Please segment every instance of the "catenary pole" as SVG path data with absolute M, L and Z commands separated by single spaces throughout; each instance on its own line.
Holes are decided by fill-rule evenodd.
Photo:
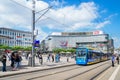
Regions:
M 31 53 L 32 57 L 32 58 L 31 62 L 32 60 L 31 64 L 33 64 L 30 66 L 34 67 L 35 66 L 35 62 L 34 51 L 34 45 L 35 41 L 34 43 L 35 39 L 35 34 L 34 36 L 35 28 L 35 0 L 32 0 L 32 55 Z
M 32 31 L 31 39 L 32 49 L 31 53 L 31 57 L 30 64 L 31 62 L 30 66 L 33 67 L 35 66 L 35 58 L 34 54 L 35 46 L 34 47 L 35 41 L 35 23 L 43 16 L 47 13 L 47 12 L 52 6 L 49 7 L 42 10 L 38 12 L 35 11 L 35 7 L 36 1 L 37 0 L 30 0 L 31 1 L 32 1 L 32 9 L 29 8 L 13 0 L 9 0 L 11 1 L 18 4 L 19 5 L 26 8 L 30 10 L 32 10 L 32 19 L 31 24 L 32 22 L 31 27 L 31 33 Z M 36 21 L 35 19 L 35 14 L 45 10 L 48 9 L 48 10 L 43 13 Z M 30 1 L 27 0 L 26 1 Z

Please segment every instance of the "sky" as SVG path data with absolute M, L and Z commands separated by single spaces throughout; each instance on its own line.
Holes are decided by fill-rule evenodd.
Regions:
M 40 41 L 44 39 L 51 33 L 54 32 L 76 32 L 91 31 L 102 30 L 104 33 L 109 34 L 112 39 L 114 39 L 114 44 L 116 48 L 120 47 L 120 25 L 120 0 L 35 0 L 35 13 L 36 11 L 35 18 L 36 20 L 35 25 L 35 29 L 38 30 L 38 34 L 37 39 L 40 39 Z M 19 30 L 28 31 L 32 31 L 32 26 L 31 28 L 32 22 L 32 9 L 33 3 L 32 5 L 32 0 L 1 0 L 0 5 L 0 27 L 5 27 Z M 40 20 L 39 18 L 40 16 Z

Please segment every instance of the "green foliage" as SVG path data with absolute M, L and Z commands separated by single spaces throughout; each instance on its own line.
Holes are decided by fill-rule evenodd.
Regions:
M 68 52 L 74 53 L 76 50 L 74 49 L 68 49 Z
M 55 53 L 59 53 L 63 52 L 67 54 L 70 53 L 74 53 L 75 51 L 75 49 L 70 49 L 58 48 L 54 48 L 53 51 Z
M 13 49 L 11 50 L 23 50 L 24 48 L 20 46 L 16 46 L 11 48 Z
M 56 53 L 60 53 L 61 51 L 61 49 L 57 48 L 53 49 L 53 52 Z
M 28 47 L 24 48 L 24 51 L 31 51 L 32 49 L 32 47 Z
M 10 49 L 12 48 L 6 45 L 0 45 L 0 49 Z
M 32 47 L 26 47 L 18 46 L 10 47 L 6 45 L 1 45 L 0 43 L 0 49 L 7 49 L 14 50 L 18 50 L 31 51 L 32 49 Z

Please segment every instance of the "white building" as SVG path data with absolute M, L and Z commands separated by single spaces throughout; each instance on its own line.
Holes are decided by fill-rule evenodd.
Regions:
M 113 44 L 113 40 L 111 39 L 109 39 L 109 35 L 107 34 L 105 34 L 101 31 L 94 31 L 92 32 L 63 32 L 59 33 L 57 31 L 57 33 L 55 32 L 49 35 L 45 41 L 44 39 L 44 44 L 43 48 L 45 49 L 46 48 L 49 50 L 47 51 L 51 51 L 55 48 L 75 48 L 79 46 L 82 46 L 92 48 L 96 50 L 99 50 L 105 52 L 105 53 L 110 52 L 112 51 L 108 50 L 112 47 L 112 48 L 114 47 Z
M 31 34 L 33 33 L 30 32 L 17 30 L 6 28 L 0 28 L 0 37 L 1 35 L 0 40 L 0 44 L 11 46 L 23 46 L 24 47 L 31 46 Z

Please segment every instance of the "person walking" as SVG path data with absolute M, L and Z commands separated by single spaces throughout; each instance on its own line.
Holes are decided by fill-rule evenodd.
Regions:
M 115 57 L 115 55 L 113 54 L 111 59 L 112 61 L 112 67 L 114 67 Z
M 2 65 L 3 63 L 2 71 L 5 72 L 6 72 L 6 61 L 7 59 L 5 54 L 3 54 L 2 57 Z
M 117 63 L 118 65 L 119 63 L 119 56 L 116 57 Z
M 52 54 L 52 62 L 54 62 L 54 54 Z
M 15 52 L 12 52 L 11 55 L 11 64 L 12 70 L 14 70 L 15 64 L 15 58 L 16 60 Z
M 50 56 L 52 55 L 48 54 L 47 59 L 47 63 L 49 61 L 50 63 Z
M 56 54 L 55 57 L 55 62 L 58 63 L 59 61 L 59 54 Z
M 67 56 L 67 62 L 69 62 L 69 56 Z
M 38 55 L 39 61 L 39 62 L 42 66 L 43 63 L 43 59 L 42 54 L 40 54 Z

